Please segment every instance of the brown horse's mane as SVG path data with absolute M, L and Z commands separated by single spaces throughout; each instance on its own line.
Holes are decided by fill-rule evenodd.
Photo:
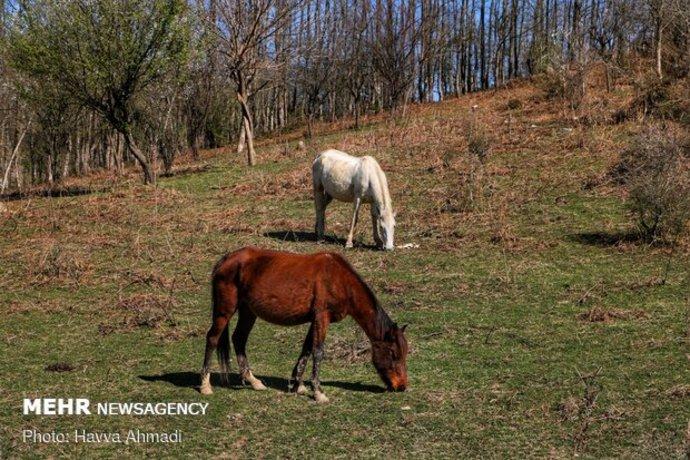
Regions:
M 365 292 L 375 310 L 375 316 L 374 318 L 377 335 L 382 338 L 386 335 L 386 333 L 397 326 L 388 315 L 382 307 L 378 299 L 371 288 L 349 262 L 339 254 L 335 253 L 329 253 L 333 257 L 346 267 L 350 273 L 354 275 L 358 282 Z

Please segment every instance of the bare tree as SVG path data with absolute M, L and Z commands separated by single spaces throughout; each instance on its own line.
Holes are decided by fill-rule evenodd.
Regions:
M 417 4 L 415 0 L 408 0 L 397 2 L 393 0 L 379 0 L 374 11 L 375 34 L 370 45 L 373 56 L 373 66 L 380 77 L 384 80 L 388 98 L 388 104 L 395 112 L 397 108 L 406 104 L 411 85 L 414 80 L 416 66 L 427 58 L 423 55 L 416 56 L 419 40 L 428 24 L 423 17 L 417 18 Z
M 236 87 L 236 96 L 241 109 L 242 129 L 247 148 L 247 161 L 250 166 L 256 165 L 256 155 L 254 145 L 254 128 L 252 114 L 250 107 L 250 98 L 270 82 L 267 74 L 275 69 L 276 62 L 270 59 L 272 37 L 290 20 L 296 1 L 292 0 L 257 0 L 253 1 L 233 0 L 219 0 L 218 6 L 219 10 L 217 22 L 213 25 L 220 40 L 220 50 L 224 58 L 227 70 Z
M 256 164 L 254 136 L 304 124 L 307 135 L 312 135 L 314 122 L 352 116 L 356 128 L 362 115 L 389 108 L 394 116 L 411 100 L 429 102 L 460 94 L 499 86 L 516 77 L 556 71 L 557 82 L 572 85 L 572 76 L 578 76 L 578 88 L 585 89 L 583 76 L 593 62 L 605 64 L 607 90 L 616 86 L 618 77 L 634 73 L 640 60 L 662 78 L 656 83 L 665 87 L 690 74 L 690 10 L 684 0 L 199 0 L 110 0 L 67 2 L 58 6 L 46 0 L 0 1 L 0 92 L 0 180 L 10 164 L 9 183 L 42 183 L 106 168 L 120 173 L 128 165 L 139 165 L 149 181 L 159 157 L 168 168 L 177 152 L 228 145 L 233 141 L 249 164 Z M 151 8 L 167 8 L 177 4 L 185 13 L 169 22 L 151 20 Z M 190 33 L 158 44 L 157 39 L 179 27 L 190 29 Z M 122 53 L 120 29 L 132 32 L 125 41 L 132 52 Z M 28 119 L 33 120 L 19 148 L 15 148 Z M 45 12 L 40 21 L 26 21 L 36 11 Z M 5 49 L 13 59 L 3 60 Z M 71 102 L 61 109 L 61 99 Z M 121 56 L 135 56 L 134 62 Z

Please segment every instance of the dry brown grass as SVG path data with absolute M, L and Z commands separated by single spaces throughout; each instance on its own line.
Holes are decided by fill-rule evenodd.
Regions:
M 116 332 L 126 332 L 139 328 L 158 329 L 164 326 L 174 328 L 179 325 L 172 314 L 177 302 L 174 297 L 150 293 L 124 295 L 105 317 L 105 320 L 100 322 L 98 326 L 98 332 L 102 335 L 107 335 Z
M 612 308 L 605 308 L 596 306 L 591 308 L 587 311 L 579 314 L 578 317 L 581 321 L 590 322 L 602 322 L 606 323 L 618 320 L 643 319 L 648 318 L 648 313 L 643 310 L 628 310 Z
M 28 264 L 28 270 L 31 284 L 36 286 L 40 285 L 53 284 L 80 286 L 93 269 L 86 257 L 78 251 L 65 245 L 61 245 L 54 242 L 48 242 L 42 248 L 38 248 L 36 252 L 30 255 L 31 260 Z

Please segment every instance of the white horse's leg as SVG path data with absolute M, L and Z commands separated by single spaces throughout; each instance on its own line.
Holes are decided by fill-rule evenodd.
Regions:
M 361 204 L 361 198 L 355 196 L 354 203 L 354 209 L 352 221 L 346 244 L 346 248 L 353 248 L 353 240 L 355 228 L 357 223 L 358 217 L 359 208 Z
M 383 242 L 379 234 L 378 223 L 378 216 L 375 210 L 375 206 L 373 203 L 371 206 L 371 215 L 373 231 L 373 237 L 377 247 L 383 247 Z
M 328 201 L 327 197 L 323 190 L 320 191 L 315 189 L 314 194 L 316 217 L 315 229 L 316 241 L 323 241 L 324 237 L 325 229 L 325 212 Z

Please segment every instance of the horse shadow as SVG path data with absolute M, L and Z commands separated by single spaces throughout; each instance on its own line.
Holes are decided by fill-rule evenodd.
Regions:
M 140 375 L 139 378 L 148 382 L 165 382 L 173 385 L 177 387 L 197 389 L 200 382 L 200 377 L 198 373 L 190 372 L 173 372 L 157 375 Z M 380 393 L 386 391 L 382 387 L 374 385 L 356 382 L 330 381 L 322 381 L 321 385 L 327 387 L 334 387 L 349 391 L 360 392 Z M 222 377 L 220 373 L 211 373 L 211 384 L 216 387 L 223 387 L 235 390 L 248 389 L 252 388 L 247 385 L 243 385 L 239 374 L 229 373 L 227 383 L 223 382 Z M 278 377 L 261 375 L 256 375 L 266 386 L 272 389 L 280 391 L 288 391 L 288 379 Z
M 643 239 L 639 233 L 632 231 L 624 231 L 620 232 L 615 232 L 611 233 L 607 232 L 585 232 L 568 235 L 567 238 L 571 241 L 573 241 L 583 245 L 602 247 L 611 247 L 626 244 L 634 244 L 643 242 Z
M 279 231 L 263 232 L 263 236 L 275 239 L 284 242 L 317 242 L 316 236 L 315 232 L 287 230 Z M 346 239 L 337 237 L 332 235 L 325 235 L 324 238 L 323 243 L 331 245 L 345 246 Z M 377 250 L 377 246 L 354 241 L 355 248 L 359 248 Z

